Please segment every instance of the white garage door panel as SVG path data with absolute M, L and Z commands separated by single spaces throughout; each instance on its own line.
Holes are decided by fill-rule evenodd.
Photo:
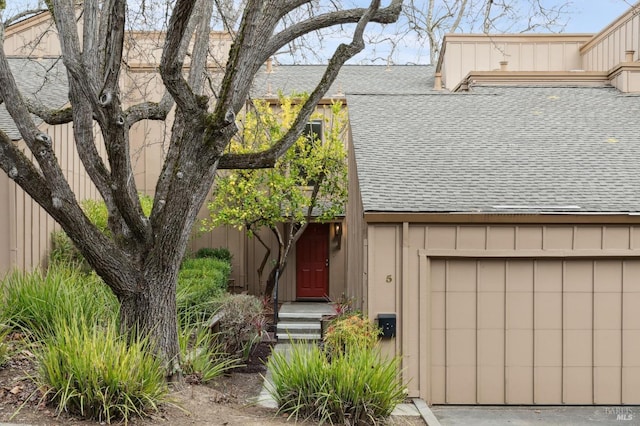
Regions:
M 536 260 L 434 259 L 431 263 L 431 395 L 433 403 L 464 404 L 640 404 L 640 260 Z

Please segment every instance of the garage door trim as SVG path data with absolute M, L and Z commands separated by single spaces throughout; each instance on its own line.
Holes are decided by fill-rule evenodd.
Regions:
M 640 250 L 503 250 L 488 250 L 426 249 L 418 249 L 419 263 L 418 277 L 420 285 L 419 296 L 419 323 L 420 335 L 426 337 L 419 340 L 419 349 L 421 354 L 432 354 L 431 346 L 432 338 L 431 334 L 432 328 L 431 310 L 429 308 L 432 304 L 431 285 L 431 258 L 443 259 L 447 258 L 452 259 L 476 258 L 483 259 L 521 259 L 525 258 L 538 259 L 578 259 L 582 258 L 595 260 L 600 259 L 627 258 L 625 259 L 640 258 Z M 420 376 L 419 383 L 420 392 L 428 402 L 432 402 L 432 377 L 430 356 L 419 356 L 419 363 Z

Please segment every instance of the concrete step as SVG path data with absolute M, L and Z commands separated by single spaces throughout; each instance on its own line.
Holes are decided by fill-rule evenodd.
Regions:
M 276 334 L 279 341 L 297 341 L 301 340 L 314 341 L 321 339 L 321 326 L 319 321 L 282 321 L 277 324 L 277 330 Z
M 321 339 L 320 333 L 288 333 L 277 333 L 277 338 L 279 342 L 294 341 L 317 341 Z
M 287 302 L 282 305 L 278 315 L 279 319 L 277 327 L 277 336 L 279 341 L 298 340 L 320 340 L 321 336 L 321 326 L 320 321 L 324 315 L 329 315 L 333 313 L 333 308 L 326 303 L 295 303 Z
M 277 333 L 316 333 L 320 331 L 321 327 L 320 322 L 316 321 L 314 322 L 306 321 L 308 322 L 290 321 L 282 321 L 277 324 Z
M 281 311 L 278 315 L 279 320 L 304 321 L 320 321 L 324 314 L 325 313 L 311 312 L 283 312 Z

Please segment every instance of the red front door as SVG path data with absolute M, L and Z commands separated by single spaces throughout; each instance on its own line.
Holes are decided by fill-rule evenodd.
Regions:
M 328 294 L 328 284 L 329 224 L 309 224 L 303 234 L 298 241 L 296 245 L 297 285 L 297 298 L 325 298 Z

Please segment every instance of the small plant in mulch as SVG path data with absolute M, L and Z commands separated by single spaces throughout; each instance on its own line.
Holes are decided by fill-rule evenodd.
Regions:
M 334 311 L 334 316 L 338 317 L 352 313 L 355 311 L 355 300 L 353 297 L 349 297 L 344 293 L 342 293 L 339 299 L 335 300 L 330 300 L 329 303 L 332 307 Z
M 237 358 L 231 357 L 224 351 L 224 345 L 220 342 L 218 333 L 212 333 L 208 327 L 196 326 L 182 327 L 179 331 L 179 342 L 181 353 L 181 366 L 187 382 L 191 384 L 207 383 L 238 366 L 240 362 Z

